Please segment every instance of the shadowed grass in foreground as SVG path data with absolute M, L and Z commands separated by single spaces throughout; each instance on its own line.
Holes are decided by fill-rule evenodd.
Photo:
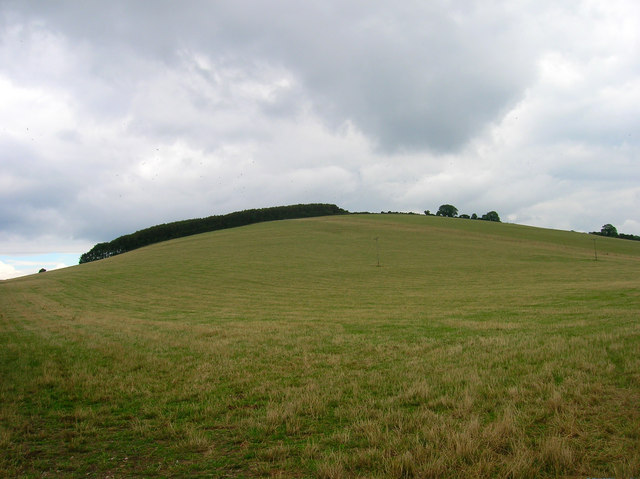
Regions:
M 598 237 L 598 261 L 594 261 L 593 238 L 582 234 L 457 219 L 399 215 L 354 215 L 267 223 L 166 242 L 103 261 L 0 283 L 0 475 L 13 476 L 161 476 L 202 475 L 249 477 L 483 477 L 631 476 L 640 474 L 640 282 L 640 243 Z M 379 244 L 381 267 L 377 266 L 376 236 Z

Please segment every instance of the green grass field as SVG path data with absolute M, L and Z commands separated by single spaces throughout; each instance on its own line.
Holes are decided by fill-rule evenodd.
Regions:
M 352 215 L 264 223 L 161 243 L 109 259 L 0 283 L 0 474 L 4 477 L 321 477 L 636 477 L 640 475 L 640 242 L 597 237 L 598 262 L 594 260 L 594 236 L 505 224 L 412 215 Z

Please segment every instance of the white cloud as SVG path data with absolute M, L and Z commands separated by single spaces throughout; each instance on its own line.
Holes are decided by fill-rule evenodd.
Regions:
M 24 274 L 17 270 L 13 265 L 5 263 L 0 260 L 0 280 L 10 279 L 18 277 Z

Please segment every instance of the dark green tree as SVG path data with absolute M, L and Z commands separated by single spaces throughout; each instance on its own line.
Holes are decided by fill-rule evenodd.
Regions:
M 616 237 L 618 237 L 618 233 L 616 227 L 610 224 L 606 224 L 602 226 L 600 234 L 603 236 Z
M 440 206 L 437 213 L 436 212 L 436 216 L 451 217 L 456 217 L 458 213 L 458 211 L 456 207 L 452 205 L 446 204 Z
M 481 219 L 487 221 L 501 222 L 498 213 L 495 211 L 491 211 L 483 215 Z

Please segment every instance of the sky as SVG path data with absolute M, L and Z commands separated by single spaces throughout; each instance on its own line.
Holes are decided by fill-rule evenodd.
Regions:
M 71 1 L 0 0 L 0 279 L 71 265 L 95 244 L 160 223 L 262 207 L 313 202 L 333 203 L 351 211 L 437 211 L 440 204 L 452 204 L 465 214 L 497 211 L 503 221 L 564 230 L 597 231 L 608 222 L 624 233 L 640 234 L 640 3 L 635 0 L 477 0 L 384 1 L 370 0 L 327 0 L 303 3 L 297 0 Z

